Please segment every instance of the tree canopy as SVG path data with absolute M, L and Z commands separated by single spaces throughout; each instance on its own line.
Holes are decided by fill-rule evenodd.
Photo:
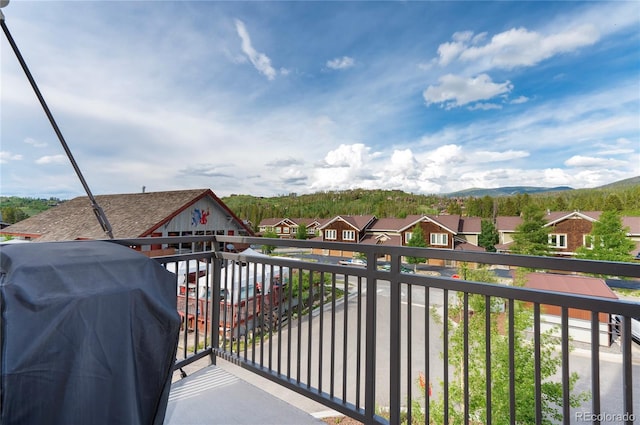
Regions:
M 496 252 L 495 246 L 499 241 L 499 234 L 492 220 L 484 219 L 481 222 L 481 232 L 478 241 L 478 245 L 484 248 L 488 252 Z
M 468 294 L 468 307 L 473 314 L 465 313 L 463 294 L 457 292 L 458 300 L 449 304 L 449 317 L 441 318 L 436 311 L 431 311 L 436 320 L 445 320 L 449 321 L 450 339 L 448 355 L 449 363 L 453 368 L 453 379 L 449 380 L 448 416 L 450 424 L 463 424 L 470 418 L 472 423 L 506 423 L 510 423 L 510 399 L 509 380 L 505 378 L 511 373 L 515 373 L 515 423 L 529 424 L 536 423 L 535 410 L 535 367 L 534 344 L 528 334 L 533 322 L 532 308 L 519 301 L 513 303 L 514 343 L 510 345 L 509 336 L 504 330 L 509 326 L 508 304 L 502 299 L 492 297 L 488 303 L 484 295 Z M 540 364 L 543 424 L 559 423 L 563 418 L 561 407 L 563 403 L 562 382 L 553 381 L 562 360 L 557 353 L 557 339 L 551 330 L 540 335 Z M 478 282 L 497 283 L 495 275 L 486 268 L 475 269 L 464 267 L 459 271 L 467 279 Z M 430 414 L 433 423 L 444 423 L 444 401 L 442 391 L 439 396 L 431 399 Z M 579 376 L 574 371 L 569 378 L 570 393 L 569 398 L 572 408 L 589 399 L 589 392 L 576 393 L 574 389 Z M 491 407 L 487 407 L 486 384 L 489 377 L 491 385 Z M 468 385 L 464 387 L 465 361 L 465 349 L 468 354 Z M 486 363 L 486 342 L 490 339 L 490 369 Z M 514 351 L 514 357 L 517 367 L 511 371 L 510 364 L 510 346 Z M 465 395 L 469 401 L 469 418 L 464 416 Z M 468 331 L 466 345 L 462 322 L 468 320 Z M 490 335 L 486 334 L 487 308 L 489 315 Z M 490 411 L 491 418 L 487 417 Z
M 523 210 L 523 220 L 521 224 L 516 227 L 511 251 L 518 254 L 544 256 L 549 254 L 549 242 L 548 238 L 549 232 L 549 228 L 544 226 L 547 224 L 543 210 L 537 207 L 530 205 Z
M 422 228 L 418 222 L 412 230 L 411 236 L 408 242 L 407 241 L 407 246 L 412 247 L 426 247 L 427 245 Z M 413 264 L 415 265 L 426 262 L 426 259 L 423 257 L 407 257 L 406 260 L 409 264 Z
M 603 212 L 597 221 L 593 223 L 592 230 L 588 237 L 590 243 L 577 249 L 577 258 L 582 258 L 595 260 L 618 261 L 633 261 L 631 253 L 635 247 L 635 243 L 626 236 L 630 229 L 624 227 L 620 216 L 617 210 L 609 210 Z

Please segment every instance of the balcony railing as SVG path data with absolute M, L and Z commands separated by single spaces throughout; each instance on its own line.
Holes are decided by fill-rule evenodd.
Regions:
M 176 369 L 209 355 L 214 364 L 218 356 L 364 423 L 455 423 L 459 417 L 465 423 L 548 423 L 550 405 L 563 423 L 633 423 L 640 412 L 637 377 L 640 365 L 632 337 L 632 317 L 640 317 L 640 304 L 632 301 L 531 289 L 512 284 L 516 268 L 566 274 L 614 277 L 639 282 L 640 264 L 416 248 L 225 236 L 193 237 L 120 240 L 115 242 L 144 249 L 146 245 L 177 247 L 176 254 L 156 258 L 177 274 L 178 309 L 183 319 Z M 455 265 L 465 270 L 490 269 L 502 276 L 503 283 L 491 284 L 447 276 L 440 268 L 420 266 L 416 274 L 403 262 L 410 257 L 426 259 L 427 263 Z M 362 264 L 341 265 L 322 255 L 265 256 L 254 252 L 230 252 L 230 247 L 251 246 L 276 246 L 278 252 L 288 251 L 325 253 L 350 252 L 365 260 Z M 611 325 L 612 314 L 621 319 L 620 326 Z M 501 341 L 507 347 L 505 353 L 496 348 Z M 548 358 L 557 363 L 550 372 Z M 523 397 L 522 385 L 530 389 Z M 559 313 L 553 317 L 550 305 Z M 575 311 L 584 313 L 576 320 Z M 484 321 L 472 321 L 474 315 Z

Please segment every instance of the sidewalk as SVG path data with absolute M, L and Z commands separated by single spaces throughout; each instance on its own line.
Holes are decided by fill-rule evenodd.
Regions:
M 182 379 L 174 380 L 171 390 L 164 425 L 225 424 L 247 425 L 252 424 L 313 425 L 326 424 L 320 420 L 264 390 L 259 388 L 216 365 L 209 365 Z

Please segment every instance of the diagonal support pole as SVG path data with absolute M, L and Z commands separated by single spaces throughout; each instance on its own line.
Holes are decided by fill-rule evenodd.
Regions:
M 110 239 L 114 239 L 112 228 L 103 209 L 99 206 L 88 185 L 66 142 L 62 133 L 57 124 L 38 87 L 7 26 L 6 26 L 4 14 L 0 10 L 0 24 L 4 33 L 16 56 L 43 109 L 76 173 L 90 201 L 94 213 L 101 227 Z

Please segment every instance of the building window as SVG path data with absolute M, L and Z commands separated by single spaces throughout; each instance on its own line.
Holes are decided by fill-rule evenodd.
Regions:
M 355 231 L 353 230 L 343 230 L 342 235 L 343 240 L 355 241 Z
M 434 246 L 436 245 L 443 246 L 447 246 L 448 244 L 448 234 L 444 233 L 431 233 L 430 236 L 430 245 Z
M 276 230 L 276 234 L 281 234 L 282 232 L 282 228 L 280 227 L 276 227 L 275 230 Z
M 406 232 L 405 235 L 405 244 L 408 244 L 412 238 L 413 232 Z
M 337 230 L 333 229 L 328 229 L 330 230 L 325 230 L 325 239 L 330 240 L 336 240 L 337 238 Z
M 548 234 L 548 239 L 550 247 L 555 248 L 567 248 L 567 235 L 565 234 Z
M 289 234 L 290 232 L 290 228 L 288 227 L 283 227 L 282 230 L 284 234 Z
M 583 245 L 586 249 L 590 249 L 590 250 L 594 248 L 593 241 L 593 237 L 590 235 L 583 235 Z

